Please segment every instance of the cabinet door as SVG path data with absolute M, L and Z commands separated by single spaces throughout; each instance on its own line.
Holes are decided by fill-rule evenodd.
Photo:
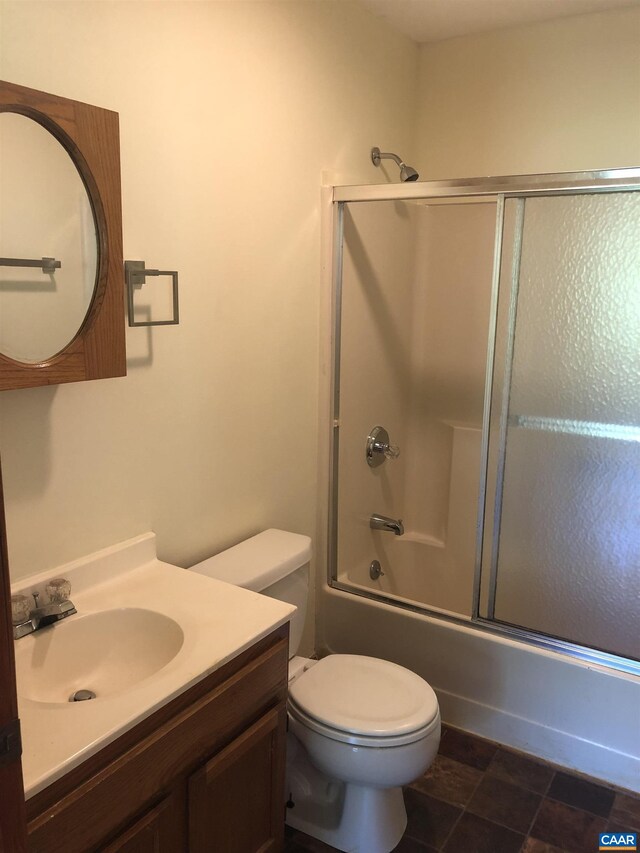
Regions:
M 105 847 L 100 848 L 100 853 L 175 853 L 184 849 L 180 839 L 181 829 L 174 796 L 166 798 L 140 818 L 127 830 Z
M 284 830 L 284 758 L 286 719 L 286 709 L 282 706 L 267 713 L 189 778 L 189 852 L 195 853 L 265 853 L 281 849 Z

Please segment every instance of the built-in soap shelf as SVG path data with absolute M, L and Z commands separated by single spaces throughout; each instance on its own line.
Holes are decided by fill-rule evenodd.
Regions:
M 411 542 L 420 544 L 435 548 L 446 548 L 446 543 L 444 540 L 431 535 L 419 532 L 405 531 L 404 535 L 399 540 L 399 542 Z
M 465 526 L 465 521 L 460 521 L 461 509 L 464 516 L 469 493 L 473 504 L 477 500 L 474 490 L 480 458 L 480 448 L 482 428 L 479 423 L 450 420 L 442 420 L 443 424 L 453 431 L 452 442 L 449 496 L 447 510 L 446 533 L 444 537 L 433 535 L 422 531 L 405 529 L 404 535 L 398 538 L 397 543 L 414 543 L 437 549 L 446 549 L 449 535 L 457 536 L 459 525 Z
M 640 442 L 640 427 L 632 425 L 614 424 L 577 420 L 514 414 L 509 416 L 508 423 L 509 427 L 569 435 L 576 435 L 591 438 L 603 438 L 621 441 Z
M 473 430 L 478 432 L 482 432 L 482 426 L 480 423 L 472 422 L 461 421 L 451 420 L 443 420 L 440 422 L 454 430 Z

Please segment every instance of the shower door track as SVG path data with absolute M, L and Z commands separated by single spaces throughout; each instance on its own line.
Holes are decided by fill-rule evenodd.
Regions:
M 478 178 L 416 182 L 400 184 L 338 186 L 333 188 L 333 199 L 334 203 L 388 200 L 418 200 L 492 196 L 529 196 L 640 190 L 640 167 L 608 170 Z
M 493 387 L 501 249 L 505 199 L 563 195 L 640 191 L 640 167 L 608 170 L 432 181 L 398 184 L 335 186 L 332 193 L 333 227 L 332 369 L 328 531 L 327 529 L 328 584 L 331 588 L 383 604 L 532 646 L 544 651 L 563 654 L 588 664 L 610 668 L 636 676 L 640 675 L 640 661 L 632 659 L 480 615 L 480 588 L 489 446 L 489 425 Z M 497 203 L 491 307 L 482 432 L 481 467 L 472 614 L 468 617 L 341 582 L 337 578 L 338 456 L 340 413 L 340 363 L 343 211 L 346 202 L 388 201 L 481 201 L 484 197 Z M 495 593 L 495 565 L 490 574 L 489 613 L 493 613 L 491 593 Z

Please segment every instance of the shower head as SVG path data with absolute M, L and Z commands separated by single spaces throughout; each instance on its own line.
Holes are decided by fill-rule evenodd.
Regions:
M 418 172 L 410 166 L 403 163 L 400 170 L 401 182 L 409 182 L 418 180 L 419 176 Z
M 379 167 L 382 159 L 393 159 L 400 168 L 400 177 L 402 182 L 416 181 L 419 177 L 418 172 L 410 166 L 404 163 L 398 155 L 389 152 L 385 153 L 381 152 L 378 147 L 371 148 L 371 159 L 375 167 Z

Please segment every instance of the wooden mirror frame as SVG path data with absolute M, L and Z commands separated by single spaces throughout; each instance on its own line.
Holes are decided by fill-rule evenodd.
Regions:
M 0 353 L 0 390 L 23 388 L 126 375 L 124 294 L 118 113 L 6 82 L 0 81 L 0 112 L 12 112 L 31 118 L 51 133 L 65 149 L 75 164 L 86 188 L 94 214 L 98 251 L 96 282 L 92 300 L 83 322 L 73 339 L 58 353 L 36 364 L 20 362 Z

